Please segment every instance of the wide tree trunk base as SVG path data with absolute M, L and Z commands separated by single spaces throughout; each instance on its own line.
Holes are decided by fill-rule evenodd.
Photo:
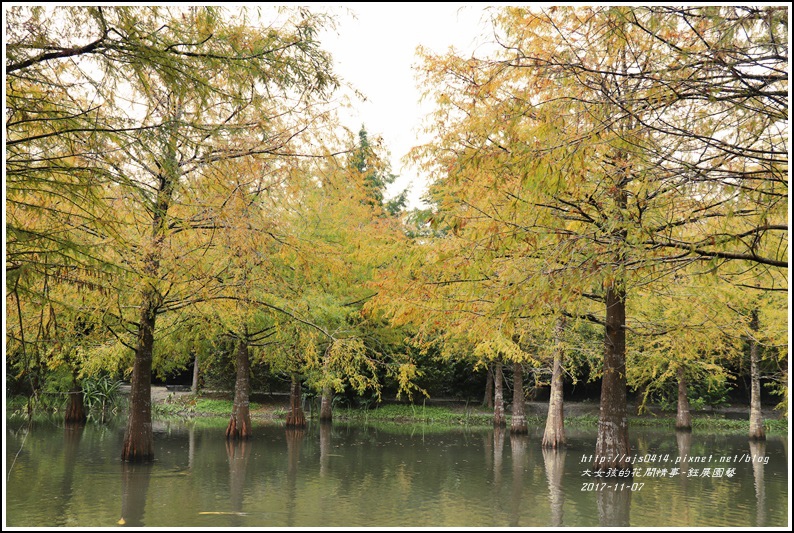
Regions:
M 132 442 L 125 441 L 122 453 L 122 461 L 132 463 L 141 463 L 152 462 L 154 459 L 154 453 L 150 446 L 146 445 L 137 448 Z
M 551 435 L 544 433 L 544 435 L 541 444 L 543 448 L 555 449 L 564 448 L 566 444 L 565 434 L 551 434 Z
M 329 387 L 323 390 L 321 401 L 320 417 L 319 418 L 320 422 L 326 423 L 330 423 L 332 420 L 332 412 L 333 394 Z
M 233 416 L 232 416 L 226 430 L 225 434 L 227 440 L 237 440 L 235 439 L 245 440 L 251 438 L 252 434 L 250 420 L 248 417 L 242 416 L 238 425 L 238 420 Z
M 519 421 L 511 420 L 511 425 L 510 430 L 511 434 L 515 434 L 517 435 L 524 434 L 528 434 L 528 427 L 527 423 L 525 419 Z
M 302 406 L 302 398 L 300 381 L 297 375 L 293 373 L 290 391 L 290 409 L 286 418 L 286 427 L 293 429 L 303 429 L 307 427 L 307 421 Z
M 286 420 L 286 427 L 294 429 L 302 429 L 307 427 L 307 422 L 305 416 L 302 409 L 301 409 L 296 412 L 292 412 L 288 413 Z
M 765 430 L 763 429 L 760 430 L 752 431 L 749 434 L 749 440 L 754 441 L 766 441 Z
M 64 421 L 66 425 L 76 425 L 85 424 L 87 420 L 83 399 L 82 390 L 78 388 L 71 391 L 69 395 L 69 400 L 65 414 Z

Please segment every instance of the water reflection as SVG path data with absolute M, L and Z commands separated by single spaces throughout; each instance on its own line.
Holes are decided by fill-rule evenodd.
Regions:
M 675 432 L 678 452 L 677 458 L 680 458 L 680 462 L 674 466 L 680 468 L 679 483 L 683 493 L 688 492 L 688 480 L 689 458 L 692 452 L 691 451 L 693 435 L 691 431 L 677 429 Z M 690 518 L 690 506 L 683 506 L 679 511 L 687 522 Z
M 614 482 L 608 483 L 605 489 L 596 491 L 597 504 L 599 519 L 599 525 L 602 527 L 630 527 L 630 511 L 632 491 L 625 488 L 621 488 L 622 482 Z
M 332 424 L 328 422 L 321 422 L 319 430 L 320 448 L 320 476 L 325 477 L 328 472 L 328 465 L 331 452 L 331 436 Z
M 512 456 L 512 478 L 511 505 L 511 515 L 510 526 L 519 526 L 521 513 L 526 504 L 523 494 L 525 481 L 524 476 L 526 468 L 526 454 L 529 438 L 526 434 L 521 434 L 511 433 L 510 441 Z
M 58 500 L 60 509 L 56 511 L 61 520 L 67 515 L 67 509 L 72 499 L 75 474 L 75 468 L 78 463 L 77 459 L 80 446 L 80 442 L 84 431 L 85 424 L 77 423 L 73 423 L 64 425 L 63 443 L 64 473 L 61 482 L 60 492 L 61 498 Z M 67 525 L 64 522 L 59 525 Z
M 287 447 L 287 503 L 286 501 L 287 512 L 286 525 L 289 527 L 295 527 L 295 517 L 297 502 L 297 489 L 298 467 L 300 457 L 301 445 L 305 436 L 306 431 L 302 428 L 286 428 L 285 432 Z
M 119 525 L 131 527 L 144 527 L 144 522 L 145 506 L 151 474 L 154 467 L 152 463 L 144 464 L 139 464 L 126 462 L 122 462 L 121 467 L 122 499 L 122 506 L 121 517 L 118 522 Z
M 756 499 L 756 526 L 761 527 L 766 526 L 766 504 L 764 474 L 765 465 L 763 461 L 753 460 L 753 474 Z M 750 455 L 757 458 L 766 456 L 766 443 L 763 441 L 749 440 Z
M 349 425 L 313 426 L 307 431 L 285 431 L 284 426 L 258 427 L 252 441 L 227 443 L 222 428 L 172 424 L 156 441 L 157 461 L 150 465 L 123 464 L 117 459 L 124 430 L 88 425 L 81 431 L 65 432 L 63 427 L 36 427 L 27 435 L 6 430 L 8 464 L 20 453 L 7 478 L 6 513 L 10 527 L 99 526 L 120 523 L 138 527 L 510 527 L 580 527 L 617 526 L 772 527 L 788 523 L 788 476 L 784 439 L 776 437 L 748 447 L 747 435 L 675 434 L 671 431 L 636 431 L 637 450 L 670 455 L 670 462 L 646 465 L 671 468 L 676 457 L 714 455 L 714 460 L 704 466 L 691 459 L 687 468 L 735 466 L 736 475 L 716 480 L 707 476 L 644 476 L 615 480 L 584 477 L 581 457 L 591 452 L 594 432 L 576 430 L 569 432 L 569 449 L 542 450 L 537 436 L 507 435 L 506 431 L 461 429 L 435 433 L 432 429 Z M 769 463 L 732 460 L 730 466 L 718 462 L 716 457 L 742 455 L 769 457 Z M 611 490 L 593 490 L 596 481 L 610 483 Z M 633 494 L 629 489 L 634 482 L 645 487 Z M 630 485 L 615 491 L 614 481 Z
M 195 452 L 196 447 L 195 436 L 195 424 L 191 424 L 188 428 L 188 469 L 193 469 Z
M 238 527 L 242 525 L 244 491 L 248 461 L 251 454 L 251 449 L 253 445 L 250 439 L 235 439 L 231 441 L 227 439 L 226 444 L 227 459 L 229 464 L 230 496 L 232 516 L 230 525 L 234 527 Z
M 502 471 L 503 455 L 505 439 L 505 429 L 501 427 L 495 427 L 493 433 L 493 477 L 494 487 L 498 495 L 500 491 L 502 480 Z
M 550 507 L 551 513 L 551 526 L 559 527 L 563 525 L 563 509 L 565 498 L 563 488 L 563 478 L 565 458 L 566 453 L 565 448 L 551 448 L 543 447 L 542 451 L 549 492 Z

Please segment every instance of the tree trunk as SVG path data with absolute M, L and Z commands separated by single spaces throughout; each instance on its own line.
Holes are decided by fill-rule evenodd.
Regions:
M 154 459 L 151 407 L 151 388 L 152 356 L 156 311 L 153 291 L 147 291 L 142 309 L 138 335 L 138 342 L 133 366 L 128 423 L 125 434 L 122 455 L 122 461 L 138 462 L 149 461 Z
M 758 343 L 755 336 L 759 329 L 758 316 L 758 311 L 753 309 L 750 326 L 752 333 L 750 340 L 751 385 L 750 422 L 749 438 L 752 440 L 765 440 L 765 431 L 763 418 L 761 408 L 760 389 L 759 351 Z
M 626 396 L 625 321 L 625 290 L 612 283 L 607 288 L 605 296 L 606 308 L 605 348 L 598 428 L 594 466 L 594 470 L 606 470 L 610 468 L 616 468 L 620 470 L 631 470 Z
M 162 298 L 155 285 L 151 285 L 144 281 L 145 285 L 142 291 L 137 343 L 132 376 L 128 425 L 126 429 L 121 460 L 135 462 L 154 460 L 151 408 L 151 386 L 152 358 L 156 317 Z M 162 165 L 162 172 L 157 176 L 159 183 L 152 219 L 151 248 L 146 255 L 143 262 L 145 279 L 155 280 L 159 278 L 163 244 L 167 230 L 167 216 L 175 186 L 179 178 L 175 152 L 176 136 L 170 133 L 168 147 L 164 156 L 166 164 Z
M 683 366 L 679 366 L 677 371 L 678 377 L 678 401 L 677 405 L 676 430 L 685 431 L 691 431 L 692 427 L 692 423 L 690 409 L 687 392 L 687 385 Z
M 564 329 L 564 318 L 559 318 L 555 325 L 555 341 L 550 394 L 546 424 L 542 444 L 543 448 L 557 448 L 565 446 L 564 413 L 563 382 L 562 360 L 563 356 L 562 336 Z
M 523 368 L 522 364 L 518 362 L 513 362 L 514 372 L 513 397 L 512 405 L 511 433 L 518 434 L 524 434 L 528 433 L 528 429 L 527 425 L 525 400 L 523 384 Z
M 506 425 L 503 394 L 503 376 L 502 363 L 497 361 L 494 365 L 495 372 L 494 379 L 494 409 L 493 424 L 497 427 L 505 427 Z
M 493 363 L 488 363 L 486 370 L 486 374 L 487 378 L 486 383 L 485 394 L 483 402 L 483 406 L 493 410 L 494 406 L 494 390 Z
M 231 417 L 226 430 L 226 436 L 227 440 L 241 439 L 249 439 L 252 434 L 249 402 L 250 390 L 250 362 L 248 350 L 248 342 L 243 338 L 238 341 L 236 353 L 236 372 L 235 393 L 233 407 Z
M 66 425 L 83 424 L 87 421 L 87 416 L 85 410 L 82 388 L 74 380 L 73 386 L 68 396 L 68 402 L 64 420 Z
M 332 421 L 332 413 L 333 391 L 330 386 L 324 386 L 322 393 L 320 415 L 320 422 L 328 423 Z
M 196 354 L 194 357 L 193 373 L 191 389 L 191 393 L 195 395 L 199 393 L 199 364 L 198 357 Z
M 307 428 L 307 423 L 301 404 L 301 385 L 297 374 L 293 374 L 290 392 L 290 409 L 287 415 L 286 422 L 286 427 L 291 428 Z

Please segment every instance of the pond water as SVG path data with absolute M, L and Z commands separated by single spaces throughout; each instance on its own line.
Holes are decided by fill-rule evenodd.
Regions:
M 640 474 L 658 473 L 630 478 L 597 478 L 586 475 L 595 445 L 595 429 L 568 429 L 569 445 L 564 452 L 543 451 L 540 446 L 542 428 L 534 428 L 529 436 L 517 437 L 487 429 L 438 430 L 430 426 L 334 424 L 331 428 L 313 424 L 303 432 L 288 431 L 281 425 L 255 425 L 253 438 L 246 443 L 226 444 L 223 425 L 200 422 L 155 422 L 155 463 L 135 466 L 119 461 L 124 426 L 91 424 L 79 429 L 62 428 L 56 423 L 35 423 L 32 428 L 9 423 L 6 429 L 6 525 L 10 527 L 231 527 L 408 527 L 681 526 L 780 527 L 788 525 L 788 454 L 786 438 L 772 437 L 757 446 L 739 434 L 677 434 L 669 429 L 631 429 L 632 453 L 649 461 L 636 464 Z M 682 473 L 670 477 L 673 467 Z

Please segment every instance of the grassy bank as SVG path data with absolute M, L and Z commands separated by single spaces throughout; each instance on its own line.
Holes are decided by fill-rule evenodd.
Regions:
M 491 427 L 492 423 L 492 411 L 477 405 L 432 406 L 421 404 L 386 404 L 373 409 L 353 408 L 338 408 L 334 410 L 334 419 L 340 421 L 371 423 L 418 424 L 437 426 Z M 232 409 L 232 401 L 228 399 L 212 398 L 195 398 L 187 396 L 182 399 L 155 404 L 156 416 L 197 417 L 221 417 L 228 419 Z M 717 414 L 693 414 L 693 430 L 737 432 L 749 432 L 749 419 L 730 419 Z M 284 420 L 287 410 L 284 406 L 251 402 L 250 407 L 252 420 Z M 675 412 L 667 415 L 630 416 L 629 421 L 630 427 L 675 427 Z M 572 427 L 597 427 L 598 417 L 593 415 L 566 416 L 565 425 Z M 784 419 L 765 419 L 766 432 L 773 435 L 785 435 L 788 431 L 788 422 Z M 526 416 L 529 426 L 544 427 L 545 416 Z M 306 409 L 306 416 L 311 419 L 310 415 L 318 416 L 318 411 Z M 509 427 L 510 416 L 506 415 Z
M 413 424 L 438 427 L 490 427 L 492 423 L 492 411 L 477 405 L 452 404 L 447 406 L 416 404 L 386 404 L 373 409 L 353 408 L 337 408 L 334 412 L 334 419 L 338 421 L 360 422 L 364 423 Z M 232 400 L 218 395 L 214 397 L 197 397 L 186 394 L 181 396 L 170 396 L 165 400 L 153 402 L 153 414 L 158 419 L 196 418 L 228 420 L 232 409 Z M 726 418 L 718 414 L 703 414 L 693 413 L 693 430 L 740 433 L 749 431 L 749 419 Z M 286 406 L 281 404 L 251 402 L 249 406 L 252 420 L 284 421 L 287 411 Z M 658 415 L 630 416 L 629 421 L 630 427 L 675 427 L 675 413 Z M 23 418 L 27 416 L 27 398 L 12 398 L 7 401 L 6 410 L 7 419 Z M 598 426 L 598 416 L 591 414 L 565 417 L 565 426 L 585 428 Z M 771 435 L 786 435 L 788 431 L 788 420 L 767 418 L 765 422 L 766 432 Z M 37 415 L 50 417 L 57 416 L 58 408 L 50 404 L 36 411 Z M 544 427 L 546 416 L 530 415 L 526 420 L 531 427 Z M 318 415 L 317 410 L 307 409 L 305 415 L 310 419 Z M 126 417 L 122 409 L 115 416 Z M 508 414 L 507 421 L 509 428 L 510 418 Z

